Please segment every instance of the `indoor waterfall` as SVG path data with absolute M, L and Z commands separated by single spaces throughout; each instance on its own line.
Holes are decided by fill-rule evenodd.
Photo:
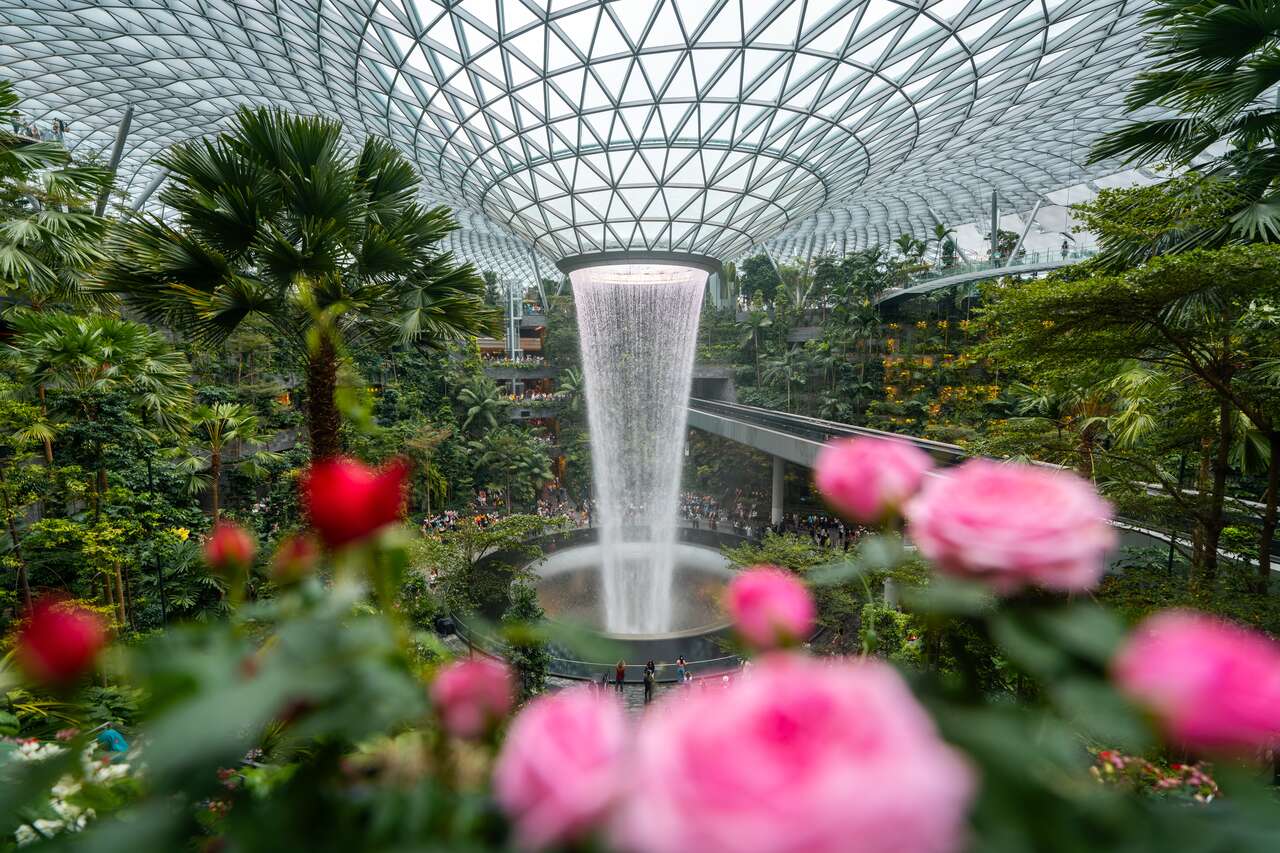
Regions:
M 653 634 L 671 630 L 673 562 L 683 450 L 698 325 L 707 272 L 696 268 L 661 264 L 595 266 L 571 272 L 578 319 L 585 380 L 596 499 L 595 521 L 601 534 L 605 626 L 613 634 Z

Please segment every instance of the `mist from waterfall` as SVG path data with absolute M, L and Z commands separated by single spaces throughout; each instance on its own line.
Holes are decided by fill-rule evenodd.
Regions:
M 621 634 L 654 634 L 670 630 L 678 499 L 697 331 L 707 272 L 675 265 L 641 264 L 626 266 L 601 266 L 571 272 L 579 329 L 586 390 L 596 502 L 595 520 L 601 534 L 605 630 Z

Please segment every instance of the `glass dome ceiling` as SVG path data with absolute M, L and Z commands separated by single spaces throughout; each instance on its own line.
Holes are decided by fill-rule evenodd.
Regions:
M 16 80 L 29 118 L 70 120 L 69 142 L 85 152 L 108 148 L 126 106 L 136 108 L 120 176 L 135 197 L 154 177 L 153 156 L 176 140 L 213 131 L 238 104 L 266 104 L 337 116 L 356 134 L 384 134 L 415 159 L 434 198 L 456 208 L 463 226 L 454 244 L 480 266 L 514 276 L 531 274 L 536 250 L 542 274 L 551 274 L 549 261 L 581 254 L 625 250 L 678 251 L 729 259 L 766 244 L 783 256 L 835 247 L 850 249 L 981 217 L 995 188 L 1005 203 L 1025 210 L 1051 190 L 1115 170 L 1113 165 L 1086 172 L 1080 165 L 1091 141 L 1120 117 L 1123 92 L 1141 67 L 1142 3 L 1130 0 L 391 0 L 0 0 L 0 75 Z

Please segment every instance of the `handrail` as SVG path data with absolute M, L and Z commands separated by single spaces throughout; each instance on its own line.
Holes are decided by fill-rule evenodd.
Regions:
M 794 436 L 824 443 L 836 437 L 874 437 L 911 443 L 937 458 L 954 463 L 973 457 L 971 453 L 961 446 L 903 434 L 846 424 L 742 404 L 691 398 L 689 402 L 690 408 L 767 428 L 786 430 Z M 1163 530 L 1149 522 L 1130 519 L 1117 519 L 1131 525 L 1177 537 L 1178 531 Z M 1157 483 L 1137 482 L 1139 486 L 1150 496 L 1167 496 L 1166 490 Z M 1261 503 L 1240 498 L 1230 498 L 1232 504 L 1259 512 L 1266 508 Z M 1030 465 L 1065 470 L 1067 466 L 1040 460 L 1031 460 Z M 1191 496 L 1199 495 L 1197 489 L 1181 488 L 1181 493 Z M 1274 556 L 1280 557 L 1280 541 L 1277 541 Z
M 906 286 L 886 289 L 875 298 L 876 305 L 905 296 L 917 295 L 969 282 L 1005 276 L 1043 272 L 1077 263 L 1097 255 L 1097 249 L 1085 249 L 1067 253 L 1039 252 L 1012 259 L 1001 259 L 967 263 L 935 268 L 911 276 Z

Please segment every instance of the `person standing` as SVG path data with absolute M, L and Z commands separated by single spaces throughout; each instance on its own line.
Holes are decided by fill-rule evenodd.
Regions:
M 643 687 L 644 705 L 650 704 L 653 698 L 655 681 L 655 672 L 647 667 L 644 672 Z
M 688 674 L 686 661 L 682 656 L 678 656 L 676 661 L 677 669 L 677 679 L 678 683 L 685 683 L 687 673 Z
M 624 690 L 624 685 L 626 673 L 626 664 L 624 660 L 619 660 L 615 668 L 615 682 L 617 692 L 622 693 Z

